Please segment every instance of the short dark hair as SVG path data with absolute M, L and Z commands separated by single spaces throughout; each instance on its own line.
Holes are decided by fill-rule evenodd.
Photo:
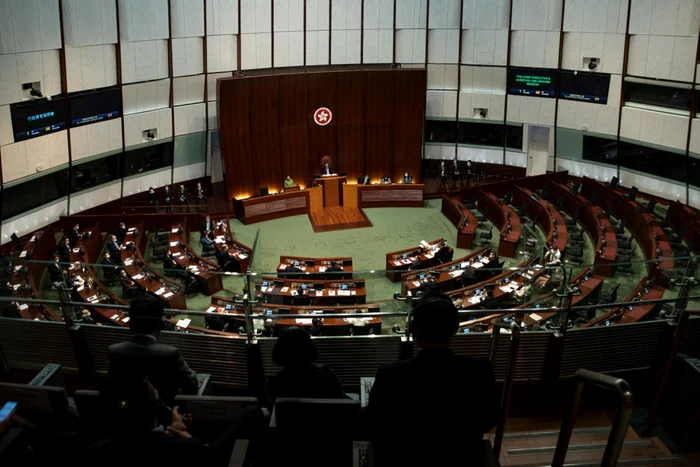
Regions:
M 457 331 L 459 327 L 459 317 L 457 309 L 450 298 L 445 295 L 430 293 L 417 302 L 413 310 L 412 327 L 412 331 L 417 331 L 426 342 L 433 344 L 448 344 L 453 336 Z
M 148 298 L 141 298 L 132 301 L 129 311 L 130 321 L 130 328 L 132 332 L 143 334 L 153 333 L 162 329 L 162 322 L 164 314 L 164 308 L 161 302 Z
M 284 331 L 278 338 L 273 350 L 272 356 L 274 363 L 281 367 L 298 366 L 313 363 L 318 357 L 318 351 L 308 332 L 301 328 L 296 326 L 292 326 Z
M 331 260 L 330 265 L 333 267 L 337 266 L 337 262 L 336 261 L 332 261 Z

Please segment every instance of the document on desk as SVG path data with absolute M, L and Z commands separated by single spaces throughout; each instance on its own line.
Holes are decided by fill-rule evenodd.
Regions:
M 478 296 L 474 296 L 468 299 L 468 301 L 472 304 L 477 304 L 481 302 L 481 298 Z
M 168 292 L 163 295 L 164 298 L 169 298 L 173 296 L 174 295 L 173 292 Z
M 507 286 L 500 286 L 499 289 L 505 293 L 511 293 L 513 289 L 506 285 Z
M 296 318 L 295 320 L 297 324 L 312 324 L 313 322 L 314 321 L 310 318 Z
M 473 264 L 472 267 L 476 269 L 481 268 L 485 265 L 484 264 L 480 262 L 477 262 Z
M 162 287 L 161 288 L 155 291 L 154 293 L 159 296 L 164 294 L 166 288 Z
M 72 251 L 74 253 L 78 253 L 80 252 L 80 248 L 73 248 Z
M 127 266 L 131 266 L 133 264 L 133 260 L 129 258 L 129 259 L 124 260 L 124 265 Z
M 323 296 L 323 290 L 317 290 L 316 292 L 316 296 Z
M 268 289 L 269 288 L 265 286 L 261 286 L 261 293 L 265 293 Z
M 173 257 L 177 257 L 181 256 L 181 253 L 180 252 L 176 252 L 172 254 Z
M 191 319 L 184 318 L 186 319 L 179 320 L 176 324 L 177 327 L 182 328 L 187 328 L 191 322 Z
M 402 261 L 394 261 L 394 265 L 396 266 L 400 266 L 402 265 Z
M 128 315 L 126 318 L 125 316 L 122 320 L 122 322 L 127 323 L 129 322 L 130 318 Z
M 207 313 L 211 313 L 216 311 L 217 309 L 217 307 L 215 306 L 211 306 L 205 310 Z
M 27 256 L 27 251 L 22 251 L 19 256 L 21 258 L 23 258 Z
M 455 270 L 449 273 L 450 276 L 454 278 L 454 277 L 458 277 L 461 276 L 464 272 L 463 270 L 459 269 L 460 270 Z
M 287 264 L 281 264 L 278 266 L 278 270 L 285 270 L 287 268 Z
M 336 291 L 334 290 L 329 290 L 328 293 L 329 296 L 334 296 L 336 295 Z
M 173 228 L 172 230 L 171 228 L 171 233 L 178 233 L 179 228 L 178 230 L 178 228 Z
M 249 256 L 246 254 L 240 254 L 238 255 L 241 260 L 242 258 L 242 260 L 247 258 Z
M 111 320 L 115 320 L 118 321 L 119 317 L 119 315 L 117 314 L 115 314 L 110 317 Z
M 84 290 L 84 286 L 82 285 L 77 288 L 76 289 L 77 292 L 79 292 L 83 290 Z
M 25 310 L 29 308 L 27 304 L 21 304 L 23 305 L 19 305 L 19 307 L 18 307 L 20 311 L 21 311 Z
M 486 256 L 479 261 L 483 264 L 488 264 L 490 261 Z
M 172 247 L 173 247 L 177 246 L 178 242 L 177 241 L 173 241 L 168 244 Z
M 534 321 L 538 322 L 542 320 L 542 317 L 539 315 L 535 313 L 531 313 L 530 316 Z
M 280 292 L 283 293 L 287 293 L 285 292 L 289 291 L 289 287 L 283 287 Z
M 416 280 L 412 282 L 413 286 L 418 287 L 421 285 L 421 281 L 420 280 Z
M 326 271 L 326 267 L 322 266 L 319 267 L 319 272 L 324 272 Z
M 134 276 L 133 277 L 134 280 L 139 280 L 143 278 L 144 277 L 142 273 L 141 275 L 140 273 Z

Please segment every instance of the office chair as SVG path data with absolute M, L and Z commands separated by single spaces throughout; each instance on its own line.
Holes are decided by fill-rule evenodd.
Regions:
M 580 214 L 580 210 L 581 209 L 577 208 L 576 209 L 571 217 L 567 219 L 565 219 L 565 224 L 568 226 L 573 226 L 577 224 L 577 221 Z
M 671 232 L 667 233 L 667 240 L 671 243 L 681 243 L 683 239 L 685 232 L 686 228 L 684 224 L 678 229 L 677 233 L 673 232 Z
M 614 232 L 618 235 L 623 235 L 625 232 L 625 226 L 627 222 L 627 218 L 625 218 L 621 220 L 617 226 L 613 227 Z
M 480 234 L 479 238 L 483 239 L 484 240 L 491 240 L 493 236 L 493 225 L 488 232 L 484 232 Z

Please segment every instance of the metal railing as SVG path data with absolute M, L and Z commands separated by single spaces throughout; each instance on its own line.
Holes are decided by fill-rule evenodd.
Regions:
M 576 387 L 569 410 L 564 415 L 551 467 L 563 467 L 574 426 L 576 414 L 580 405 L 585 385 L 589 383 L 618 393 L 620 397 L 620 402 L 606 446 L 601 463 L 601 467 L 614 467 L 617 463 L 623 445 L 634 403 L 632 390 L 624 379 L 619 378 L 583 369 L 579 369 L 576 374 Z
M 520 338 L 521 328 L 516 322 L 509 323 L 496 323 L 493 330 L 489 357 L 494 367 L 496 357 L 501 329 L 506 329 L 510 330 L 510 339 L 509 352 L 503 389 L 500 402 L 498 419 L 493 450 L 497 459 L 499 457 L 504 435 L 505 423 L 507 417 L 512 393 L 512 389 L 517 357 L 520 345 Z

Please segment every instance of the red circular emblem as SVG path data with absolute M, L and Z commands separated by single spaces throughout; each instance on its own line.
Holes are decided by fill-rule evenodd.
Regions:
M 328 108 L 324 107 L 319 107 L 314 113 L 314 120 L 317 125 L 322 126 L 326 126 L 331 122 L 332 118 L 332 112 Z

